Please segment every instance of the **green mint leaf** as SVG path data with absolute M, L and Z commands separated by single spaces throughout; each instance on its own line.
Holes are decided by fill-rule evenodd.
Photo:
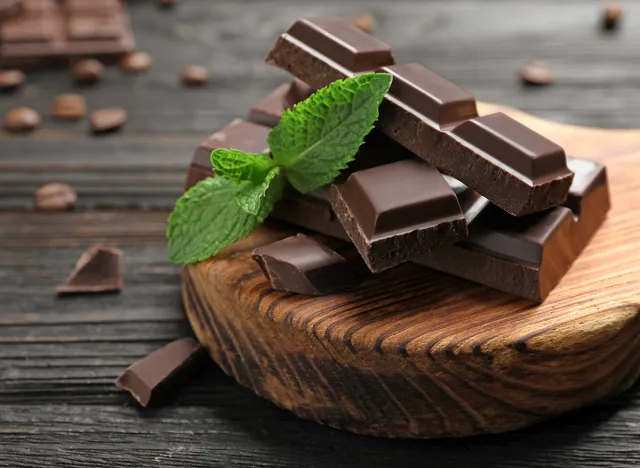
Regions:
M 309 193 L 333 181 L 354 157 L 378 117 L 378 108 L 389 88 L 393 77 L 389 74 L 366 74 L 359 76 L 337 81 L 325 88 L 319 90 L 309 98 L 297 104 L 294 109 L 285 111 L 282 115 L 280 124 L 269 133 L 269 144 L 273 157 L 277 164 L 284 166 L 287 180 L 300 192 Z
M 267 174 L 263 182 L 257 185 L 247 185 L 241 192 L 236 195 L 235 200 L 239 207 L 244 211 L 249 214 L 260 217 L 263 219 L 271 212 L 275 203 L 281 199 L 284 189 L 284 180 L 280 173 L 280 167 L 273 167 Z
M 242 210 L 234 200 L 235 196 L 252 183 L 248 182 L 235 183 L 222 177 L 215 177 L 206 179 L 196 184 L 179 199 L 174 210 L 169 217 L 167 231 L 169 258 L 173 263 L 194 263 L 209 258 L 241 238 L 247 235 L 263 221 L 265 216 L 260 217 L 249 214 Z
M 211 154 L 211 162 L 214 168 L 216 174 L 237 183 L 244 181 L 250 181 L 257 184 L 261 183 L 264 179 L 269 170 L 275 166 L 276 162 L 266 154 L 261 154 L 245 153 L 241 151 L 232 149 L 216 149 Z

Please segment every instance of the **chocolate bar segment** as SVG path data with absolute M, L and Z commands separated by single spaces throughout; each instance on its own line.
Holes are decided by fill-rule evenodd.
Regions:
M 271 92 L 252 107 L 248 118 L 251 121 L 269 127 L 275 127 L 280 121 L 281 115 L 284 110 L 289 109 L 299 102 L 306 99 L 312 95 L 314 90 L 300 80 L 294 79 L 291 83 L 281 85 Z
M 476 137 L 464 120 L 476 117 L 475 104 L 469 94 L 426 68 L 416 64 L 382 66 L 377 71 L 394 74 L 394 82 L 381 107 L 377 128 L 418 156 L 433 164 L 444 173 L 451 175 L 513 215 L 520 216 L 554 207 L 565 201 L 573 175 L 566 165 L 563 152 L 541 136 L 511 119 L 500 116 L 491 118 L 483 129 L 487 139 L 493 131 L 502 132 L 494 140 L 507 143 L 478 147 L 484 140 Z M 267 56 L 267 62 L 278 66 L 315 88 L 321 88 L 338 79 L 352 76 L 362 70 L 351 69 L 327 51 L 319 54 L 313 41 L 291 40 L 289 31 L 281 36 Z M 516 149 L 518 154 L 513 158 L 500 152 L 505 148 L 513 154 Z M 509 165 L 512 160 L 518 161 L 518 169 Z M 314 20 L 316 28 L 321 28 L 324 23 Z M 342 29 L 352 28 L 345 20 Z M 536 175 L 532 179 L 519 171 Z M 527 146 L 518 148 L 508 142 Z M 297 28 L 301 20 L 290 29 Z
M 267 141 L 268 135 L 271 129 L 268 127 L 239 119 L 236 119 L 220 130 L 214 133 L 201 143 L 194 153 L 193 158 L 188 170 L 186 189 L 191 187 L 201 180 L 214 175 L 210 159 L 211 152 L 216 149 L 222 148 L 235 149 L 249 153 L 262 153 L 268 151 L 268 145 Z
M 360 260 L 356 258 L 348 260 L 312 238 L 303 234 L 299 234 L 258 248 L 252 254 L 253 259 L 259 264 L 264 274 L 269 280 L 273 289 L 306 295 L 317 296 L 331 294 L 350 287 L 366 270 Z
M 2 27 L 0 51 L 0 62 L 2 66 L 26 67 L 56 63 L 64 63 L 72 59 L 88 56 L 105 60 L 118 58 L 133 49 L 134 45 L 133 37 L 128 18 L 120 2 L 116 0 L 66 0 L 57 2 L 53 0 L 24 0 L 22 14 L 6 20 Z
M 575 173 L 575 178 L 564 206 L 520 218 L 511 217 L 493 205 L 488 206 L 469 226 L 469 237 L 453 245 L 448 245 L 437 251 L 432 251 L 415 259 L 417 263 L 537 302 L 542 302 L 565 274 L 604 221 L 610 206 L 605 167 L 596 162 L 570 157 L 567 163 Z
M 350 175 L 344 184 L 329 186 L 328 196 L 334 211 L 366 263 L 372 272 L 379 272 L 407 261 L 416 256 L 450 242 L 454 242 L 467 235 L 466 223 L 455 193 L 433 166 L 415 159 L 409 159 L 356 172 Z
M 193 369 L 203 355 L 203 351 L 198 342 L 190 338 L 184 338 L 172 342 L 131 365 L 117 379 L 115 383 L 118 388 L 128 391 L 143 407 L 156 402 L 182 378 L 187 377 L 187 372 Z

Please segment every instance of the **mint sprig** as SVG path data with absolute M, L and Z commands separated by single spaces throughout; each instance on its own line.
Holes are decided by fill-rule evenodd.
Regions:
M 378 117 L 378 107 L 391 86 L 392 76 L 388 74 L 368 74 L 335 82 L 283 113 L 280 124 L 271 131 L 268 139 L 272 157 L 267 154 L 252 154 L 233 149 L 219 149 L 212 152 L 211 161 L 217 176 L 197 183 L 179 199 L 168 221 L 167 235 L 170 261 L 177 263 L 193 263 L 209 258 L 248 234 L 263 222 L 283 195 L 287 182 L 300 192 L 309 193 L 333 181 L 353 159 Z

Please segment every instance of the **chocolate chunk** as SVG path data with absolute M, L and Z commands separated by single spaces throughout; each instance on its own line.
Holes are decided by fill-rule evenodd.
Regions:
M 314 90 L 299 80 L 294 80 L 289 84 L 285 84 L 281 85 L 271 92 L 252 107 L 249 116 L 249 120 L 256 123 L 270 127 L 274 127 L 280 122 L 280 118 L 283 111 L 292 107 L 296 104 L 312 95 Z
M 75 190 L 69 185 L 61 183 L 48 183 L 38 188 L 35 192 L 33 198 L 35 209 L 39 211 L 67 211 L 73 209 L 77 201 L 77 195 Z
M 151 68 L 152 62 L 152 58 L 150 54 L 143 52 L 138 51 L 127 54 L 123 57 L 120 63 L 122 69 L 127 72 L 142 72 L 147 71 Z
M 12 66 L 22 68 L 64 63 L 88 56 L 110 59 L 117 58 L 133 49 L 134 42 L 128 18 L 119 0 L 69 0 L 58 2 L 54 0 L 24 0 L 25 14 L 8 19 L 4 22 L 1 33 L 0 64 L 5 67 Z
M 24 84 L 26 80 L 26 75 L 22 71 L 18 70 L 0 70 L 0 90 L 14 90 L 18 88 Z
M 41 124 L 41 116 L 33 109 L 26 107 L 20 107 L 11 110 L 5 115 L 4 122 L 4 127 L 7 131 L 16 133 L 33 131 Z
M 543 86 L 552 84 L 554 80 L 554 74 L 552 69 L 540 62 L 527 62 L 521 69 L 520 76 L 523 84 L 531 86 Z
M 621 6 L 618 2 L 606 2 L 602 10 L 601 17 L 601 25 L 603 30 L 608 31 L 612 31 L 617 30 L 622 19 L 624 12 Z
M 523 157 L 554 162 L 546 170 L 538 166 L 538 161 L 523 164 L 537 167 L 539 171 L 535 181 L 522 176 L 518 171 L 500 162 L 500 154 L 487 154 L 451 131 L 467 119 L 476 117 L 475 104 L 471 95 L 424 67 L 414 64 L 382 67 L 377 71 L 394 74 L 394 82 L 381 107 L 377 128 L 415 154 L 436 166 L 442 172 L 451 175 L 513 215 L 520 216 L 559 205 L 565 200 L 573 175 L 565 165 L 561 170 L 556 169 L 559 158 L 548 158 L 535 152 L 544 139 L 531 137 L 532 132 L 517 131 L 517 135 L 503 135 L 502 140 L 521 140 L 534 146 L 522 148 Z M 337 29 L 341 38 L 348 38 L 350 34 L 360 33 L 375 43 L 378 59 L 384 50 L 392 60 L 390 48 L 339 19 L 323 20 L 300 20 L 281 36 L 267 56 L 267 62 L 280 67 L 315 88 L 321 88 L 336 80 L 351 76 L 366 69 L 373 62 L 364 60 L 355 65 L 354 53 L 347 40 L 340 47 L 328 47 Z M 515 126 L 505 124 L 505 130 L 514 131 Z M 300 30 L 304 31 L 313 30 L 313 34 L 300 34 Z M 519 138 L 527 132 L 527 138 Z
M 379 67 L 394 64 L 393 54 L 388 46 L 370 35 L 350 25 L 343 20 L 337 18 L 299 19 L 286 33 L 282 35 L 267 56 L 267 62 L 276 64 L 292 72 L 290 64 L 295 63 L 296 67 L 317 69 L 313 62 L 319 61 L 323 62 L 330 61 L 337 66 L 335 70 L 327 68 L 322 71 L 327 75 L 310 80 L 305 79 L 293 72 L 294 76 L 317 89 L 345 76 L 351 76 L 355 73 L 366 71 L 371 71 Z M 325 84 L 319 86 L 315 85 L 321 81 Z
M 85 116 L 87 109 L 86 99 L 82 96 L 77 94 L 64 94 L 56 97 L 52 103 L 52 116 L 57 119 L 64 120 L 77 120 Z
M 564 151 L 561 147 L 521 124 L 503 113 L 490 114 L 465 121 L 453 130 L 453 134 L 461 138 L 474 147 L 475 151 L 481 155 L 486 154 L 486 158 L 493 157 L 521 176 L 534 182 L 542 182 L 550 177 L 565 174 L 567 170 L 566 160 Z
M 123 252 L 117 249 L 109 248 L 99 245 L 93 245 L 86 250 L 80 257 L 70 275 L 64 284 L 59 285 L 56 289 L 58 294 L 94 293 L 117 291 L 123 289 Z
M 117 378 L 115 385 L 119 388 L 127 391 L 144 407 L 157 402 L 183 379 L 187 377 L 189 372 L 194 370 L 204 354 L 203 349 L 196 341 L 190 338 L 183 338 L 170 343 L 131 365 Z
M 91 128 L 94 133 L 105 133 L 115 131 L 121 128 L 126 123 L 127 117 L 127 113 L 125 109 L 117 107 L 113 107 L 111 108 L 106 108 L 95 111 L 90 115 L 89 120 Z
M 77 83 L 82 84 L 93 84 L 101 80 L 104 74 L 104 65 L 99 61 L 95 59 L 84 59 L 76 62 L 72 68 L 71 71 L 72 76 Z
M 201 66 L 192 65 L 184 68 L 181 74 L 181 79 L 182 83 L 186 86 L 201 86 L 207 83 L 209 79 L 209 72 L 206 68 Z
M 366 270 L 359 259 L 348 260 L 319 242 L 303 234 L 299 234 L 258 248 L 252 253 L 253 259 L 259 264 L 264 274 L 270 282 L 273 289 L 313 296 L 320 296 L 334 293 L 352 286 L 359 276 L 363 275 Z
M 467 235 L 466 221 L 454 192 L 434 167 L 418 160 L 406 160 L 353 173 L 344 184 L 330 186 L 328 196 L 334 211 L 367 265 L 372 272 L 379 272 L 407 261 L 416 256 L 445 244 L 454 242 Z
M 349 22 L 355 27 L 365 32 L 370 33 L 376 28 L 377 22 L 374 16 L 370 13 L 360 13 L 350 18 Z

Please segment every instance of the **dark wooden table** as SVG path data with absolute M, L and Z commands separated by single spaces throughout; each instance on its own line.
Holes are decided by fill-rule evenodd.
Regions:
M 29 74 L 29 84 L 16 94 L 0 96 L 0 114 L 17 105 L 30 105 L 45 114 L 43 129 L 28 138 L 0 134 L 0 467 L 117 467 L 361 467 L 404 466 L 489 467 L 640 466 L 640 387 L 590 408 L 514 434 L 450 441 L 393 441 L 356 436 L 297 419 L 237 385 L 212 365 L 162 407 L 141 412 L 128 395 L 116 390 L 112 381 L 128 364 L 169 341 L 191 333 L 181 307 L 179 269 L 166 261 L 163 230 L 167 212 L 181 192 L 187 162 L 197 142 L 232 118 L 242 116 L 253 102 L 287 77 L 262 64 L 262 58 L 277 34 L 299 16 L 332 14 L 346 16 L 365 10 L 375 13 L 380 24 L 375 34 L 393 45 L 399 61 L 420 61 L 471 90 L 479 99 L 508 104 L 549 119 L 602 127 L 640 127 L 640 3 L 628 4 L 623 31 L 611 37 L 597 31 L 598 4 L 584 1 L 509 2 L 505 1 L 341 0 L 314 2 L 287 0 L 187 0 L 174 11 L 160 11 L 151 0 L 129 1 L 139 47 L 152 53 L 156 61 L 149 74 L 125 76 L 114 67 L 99 87 L 82 90 L 91 108 L 123 104 L 131 117 L 122 134 L 101 138 L 89 137 L 85 123 L 60 124 L 47 117 L 52 96 L 75 90 L 64 69 Z M 121 247 L 126 253 L 126 289 L 120 294 L 56 299 L 53 287 L 67 276 L 81 250 L 95 241 Z M 79 190 L 78 210 L 67 214 L 39 214 L 32 211 L 31 194 L 39 184 L 49 181 L 68 181 Z M 516 78 L 520 65 L 528 59 L 542 59 L 554 66 L 559 80 L 554 87 L 524 90 Z M 184 90 L 178 83 L 179 69 L 190 63 L 210 66 L 214 82 L 202 90 Z

